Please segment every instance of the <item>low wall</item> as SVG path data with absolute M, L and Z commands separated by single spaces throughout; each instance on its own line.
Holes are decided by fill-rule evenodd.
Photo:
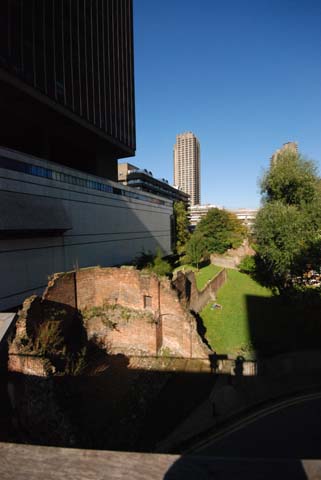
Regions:
M 178 272 L 177 277 L 174 284 L 178 291 L 181 299 L 191 311 L 198 313 L 210 302 L 215 300 L 217 291 L 227 280 L 227 271 L 223 268 L 213 279 L 209 281 L 201 291 L 199 291 L 196 284 L 195 273 L 191 272 L 186 273 Z
M 237 269 L 242 259 L 246 256 L 254 256 L 255 252 L 248 242 L 247 238 L 240 247 L 236 249 L 229 249 L 225 254 L 221 255 L 215 254 L 211 254 L 210 259 L 211 263 L 217 266 L 220 266 L 224 268 L 228 268 Z

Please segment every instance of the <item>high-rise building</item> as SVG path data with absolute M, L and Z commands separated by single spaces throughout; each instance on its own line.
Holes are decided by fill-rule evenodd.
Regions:
M 298 152 L 298 143 L 296 142 L 286 142 L 288 143 L 284 143 L 282 147 L 274 152 L 274 153 L 271 158 L 271 164 L 272 166 L 276 164 L 279 157 L 281 155 L 286 152 L 294 153 L 297 154 Z
M 48 275 L 81 267 L 96 265 L 106 266 L 127 263 L 143 251 L 155 252 L 158 247 L 166 254 L 171 252 L 173 203 L 171 199 L 158 197 L 148 192 L 143 192 L 117 182 L 117 159 L 135 155 L 134 73 L 133 64 L 133 23 L 132 0 L 0 0 L 0 113 L 1 117 L 0 140 L 0 311 L 19 305 L 30 294 L 41 294 L 48 281 Z
M 1 0 L 0 5 L 0 96 L 1 114 L 0 145 L 11 148 L 90 173 L 117 181 L 117 159 L 135 155 L 134 73 L 133 60 L 132 0 L 68 0 Z
M 191 206 L 200 204 L 200 145 L 196 136 L 191 132 L 186 132 L 176 136 L 176 143 L 174 146 L 174 185 L 186 193 L 190 195 L 190 202 Z

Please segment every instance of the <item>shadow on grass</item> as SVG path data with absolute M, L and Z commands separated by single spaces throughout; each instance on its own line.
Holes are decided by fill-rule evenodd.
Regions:
M 269 297 L 263 297 L 247 295 L 246 302 L 248 325 L 251 340 L 251 344 L 258 356 L 271 356 L 276 354 L 300 350 L 321 348 L 321 306 L 320 302 L 311 302 L 290 298 L 285 298 L 281 296 Z

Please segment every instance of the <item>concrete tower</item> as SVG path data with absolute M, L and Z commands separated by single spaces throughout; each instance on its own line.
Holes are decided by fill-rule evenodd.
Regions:
M 298 143 L 296 142 L 286 142 L 288 143 L 284 143 L 282 147 L 274 152 L 274 153 L 271 158 L 271 164 L 272 166 L 276 164 L 278 160 L 279 156 L 286 152 L 290 152 L 296 154 L 298 154 Z
M 186 132 L 176 136 L 176 143 L 174 146 L 174 185 L 178 188 L 190 195 L 190 202 L 191 206 L 200 204 L 200 145 L 196 136 L 191 132 Z

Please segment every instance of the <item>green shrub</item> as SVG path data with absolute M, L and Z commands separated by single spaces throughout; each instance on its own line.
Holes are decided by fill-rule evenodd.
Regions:
M 162 276 L 171 274 L 172 268 L 168 261 L 164 260 L 161 256 L 161 252 L 159 251 L 158 250 L 156 257 L 154 258 L 152 266 L 150 267 L 151 271 L 152 271 L 158 275 Z
M 240 272 L 252 275 L 255 273 L 256 269 L 256 262 L 254 256 L 252 256 L 246 255 L 241 261 L 238 267 L 238 268 Z

